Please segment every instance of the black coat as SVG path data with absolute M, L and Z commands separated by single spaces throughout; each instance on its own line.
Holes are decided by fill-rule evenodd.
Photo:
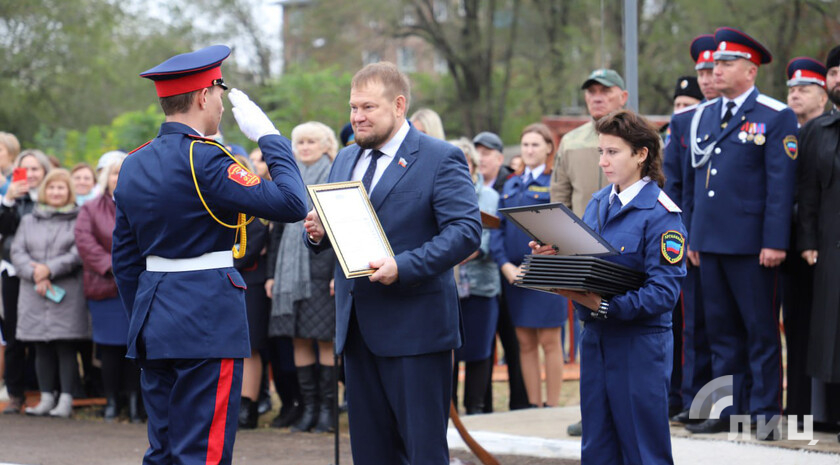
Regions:
M 840 383 L 840 112 L 833 110 L 807 123 L 800 132 L 800 160 L 798 185 L 798 250 L 818 250 L 818 259 L 815 268 L 813 306 L 812 306 L 807 368 L 808 374 L 826 382 Z

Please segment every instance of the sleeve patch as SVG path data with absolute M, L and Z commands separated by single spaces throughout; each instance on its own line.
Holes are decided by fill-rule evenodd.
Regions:
M 788 135 L 783 139 L 783 143 L 784 149 L 786 153 L 792 160 L 796 160 L 798 153 L 798 143 L 796 135 Z
M 683 260 L 685 248 L 685 240 L 683 235 L 677 231 L 670 230 L 662 234 L 661 241 L 661 255 L 663 264 L 678 265 Z
M 260 184 L 261 180 L 259 176 L 249 172 L 238 164 L 234 162 L 227 168 L 228 178 L 236 183 L 246 187 L 251 187 Z

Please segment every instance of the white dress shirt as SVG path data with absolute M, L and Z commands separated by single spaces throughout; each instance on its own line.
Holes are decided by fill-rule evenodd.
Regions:
M 611 192 L 609 196 L 609 203 L 611 206 L 615 198 L 617 195 L 621 203 L 621 208 L 627 205 L 652 179 L 646 176 L 625 189 L 621 193 L 616 192 L 616 188 L 614 184 L 612 186 Z
M 407 120 L 404 120 L 402 125 L 395 135 L 379 149 L 383 154 L 377 162 L 377 166 L 371 184 L 371 188 L 369 194 L 373 191 L 382 175 L 395 156 L 401 145 L 406 137 L 410 127 Z M 371 155 L 372 149 L 365 149 L 363 153 L 359 158 L 352 172 L 351 180 L 356 181 L 361 181 L 372 159 Z
M 732 101 L 736 104 L 732 109 L 732 114 L 735 115 L 741 107 L 747 98 L 753 91 L 756 86 L 752 86 L 744 93 L 740 95 L 734 99 L 728 99 L 725 97 L 721 96 L 722 100 L 721 120 L 726 113 L 728 102 Z

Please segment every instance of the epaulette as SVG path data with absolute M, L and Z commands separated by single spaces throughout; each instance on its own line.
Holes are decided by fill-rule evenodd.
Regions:
M 146 142 L 133 150 L 129 151 L 127 155 L 130 155 L 146 146 L 151 143 L 151 142 L 153 139 Z
M 777 100 L 763 94 L 759 94 L 756 100 L 759 103 L 772 109 L 777 111 L 781 111 L 788 107 L 787 105 Z
M 217 141 L 211 138 L 201 136 L 193 134 L 186 134 L 187 137 L 201 141 L 208 142 L 217 142 Z
M 699 104 L 694 104 L 687 107 L 682 108 L 678 110 L 673 113 L 674 116 L 691 111 L 695 110 Z
M 663 205 L 669 212 L 676 213 L 681 213 L 682 211 L 664 191 L 660 191 L 658 198 L 659 203 Z

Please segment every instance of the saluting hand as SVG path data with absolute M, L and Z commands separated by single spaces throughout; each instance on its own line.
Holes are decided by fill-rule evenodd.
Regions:
M 307 215 L 304 221 L 304 227 L 308 235 L 310 241 L 316 244 L 320 243 L 324 236 L 325 231 L 318 214 L 316 210 L 312 209 Z
M 246 94 L 237 89 L 232 89 L 227 96 L 233 106 L 232 111 L 241 131 L 251 140 L 256 142 L 263 136 L 272 134 L 279 135 L 279 132 L 264 112 L 254 102 L 250 100 Z
M 785 260 L 786 256 L 786 251 L 784 250 L 767 248 L 762 248 L 760 252 L 760 265 L 770 268 L 775 267 L 779 265 Z

